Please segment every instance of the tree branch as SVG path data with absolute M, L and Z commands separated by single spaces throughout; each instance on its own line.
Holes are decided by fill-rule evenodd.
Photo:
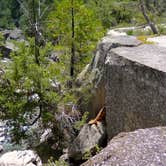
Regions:
M 140 5 L 141 11 L 144 17 L 151 29 L 154 34 L 158 34 L 158 31 L 156 27 L 155 26 L 154 22 L 151 20 L 146 12 L 145 5 L 143 0 L 140 0 Z

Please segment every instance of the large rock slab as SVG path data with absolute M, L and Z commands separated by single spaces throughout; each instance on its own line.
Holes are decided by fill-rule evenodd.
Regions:
M 141 41 L 137 40 L 137 38 L 133 36 L 109 36 L 111 35 L 104 37 L 100 43 L 98 44 L 95 56 L 94 57 L 92 62 L 89 67 L 90 73 L 90 80 L 92 80 L 94 87 L 95 92 L 93 92 L 94 94 L 89 108 L 91 117 L 95 117 L 100 109 L 105 105 L 105 100 L 106 92 L 105 85 L 107 81 L 110 81 L 107 78 L 105 64 L 106 59 L 108 54 L 113 48 L 122 47 L 135 47 L 140 45 L 141 43 Z
M 40 159 L 38 155 L 34 152 L 30 150 L 20 151 L 15 151 L 17 150 L 10 152 L 8 152 L 4 154 L 0 157 L 0 166 L 42 166 L 41 160 Z
M 105 140 L 106 136 L 106 132 L 104 124 L 101 122 L 99 122 L 96 126 L 95 124 L 93 125 L 85 124 L 81 130 L 79 134 L 76 138 L 71 145 L 68 150 L 68 154 L 69 158 L 70 158 L 76 161 L 79 160 L 83 159 L 83 155 L 84 157 L 85 153 L 90 152 L 88 153 L 95 151 L 96 146 L 103 146 L 101 145 L 106 144 Z
M 111 50 L 112 51 L 107 54 L 106 64 L 114 63 L 113 62 L 113 58 L 112 60 L 111 55 L 113 56 L 117 55 L 117 57 L 119 56 L 123 57 L 123 58 L 133 62 L 137 62 L 138 63 L 154 69 L 157 70 L 164 72 L 166 72 L 166 48 L 164 48 L 151 44 L 146 44 L 134 48 L 128 47 L 121 47 Z
M 133 132 L 125 133 L 121 133 L 119 134 L 110 141 L 107 147 L 103 149 L 100 153 L 93 157 L 83 164 L 80 166 L 165 166 L 166 162 L 166 127 L 155 127 L 157 128 L 141 129 L 137 130 Z
M 107 54 L 106 60 L 105 60 L 106 90 L 105 102 L 107 111 L 106 110 L 107 131 L 109 139 L 120 132 L 125 131 L 131 131 L 140 128 L 145 128 L 157 126 L 162 125 L 166 125 L 166 104 L 165 100 L 166 96 L 166 48 L 153 45 L 142 45 L 135 47 L 120 47 L 110 50 Z
M 147 128 L 157 126 L 166 125 L 166 104 L 165 100 L 166 96 L 166 48 L 155 43 L 151 44 L 145 44 L 138 41 L 136 37 L 130 36 L 111 36 L 108 34 L 98 45 L 96 53 L 90 66 L 90 77 L 94 85 L 95 94 L 91 102 L 90 115 L 94 118 L 102 106 L 106 106 L 106 119 L 108 140 L 119 133 L 125 131 L 132 131 L 139 128 Z M 160 35 L 160 39 L 162 38 Z

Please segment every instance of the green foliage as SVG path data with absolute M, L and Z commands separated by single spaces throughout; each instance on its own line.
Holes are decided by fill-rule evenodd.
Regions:
M 56 120 L 54 116 L 56 110 L 57 104 L 60 100 L 60 96 L 57 91 L 53 89 L 51 85 L 51 81 L 60 81 L 57 75 L 63 75 L 63 68 L 59 68 L 64 65 L 48 61 L 47 53 L 51 50 L 51 44 L 49 43 L 44 47 L 40 49 L 40 55 L 39 59 L 40 61 L 40 65 L 36 63 L 36 60 L 34 54 L 34 40 L 30 38 L 28 46 L 26 43 L 18 43 L 18 50 L 12 54 L 11 53 L 12 60 L 11 64 L 7 68 L 0 85 L 0 102 L 2 113 L 2 118 L 8 120 L 10 125 L 14 127 L 12 130 L 13 134 L 19 139 L 15 140 L 18 141 L 21 137 L 25 137 L 26 135 L 25 131 L 22 129 L 24 126 L 28 126 L 35 121 L 36 115 L 42 118 L 43 123 L 46 124 L 49 122 Z
M 6 143 L 3 147 L 4 149 L 3 153 L 10 152 L 16 150 L 23 150 L 24 149 L 21 145 L 17 144 L 13 145 L 13 144 Z
M 72 101 L 73 105 L 74 104 L 77 102 L 76 97 L 73 91 L 67 90 L 67 92 L 66 90 L 64 94 L 63 101 L 64 103 L 68 103 Z
M 67 166 L 68 165 L 65 161 L 61 160 L 56 160 L 55 162 L 53 158 L 50 158 L 48 161 L 48 163 L 43 165 L 44 166 Z
M 94 148 L 90 150 L 87 150 L 84 154 L 82 159 L 85 160 L 87 160 L 93 156 L 97 154 L 101 151 L 102 148 L 98 146 L 100 145 L 96 144 Z
M 126 32 L 128 35 L 141 36 L 145 36 L 152 35 L 153 34 L 151 30 L 152 29 L 137 29 L 133 30 L 130 30 Z
M 83 160 L 87 160 L 91 158 L 92 156 L 91 151 L 89 150 L 87 150 L 83 156 L 82 158 Z
M 76 122 L 74 126 L 75 129 L 80 130 L 87 121 L 89 113 L 90 112 L 85 112 L 82 117 L 81 120 Z
M 133 30 L 129 30 L 125 33 L 127 33 L 127 35 L 133 35 Z
M 98 40 L 103 36 L 104 32 L 100 22 L 96 17 L 95 13 L 90 9 L 89 9 L 84 5 L 83 1 L 78 0 L 74 0 L 74 4 L 73 7 L 70 0 L 62 0 L 61 2 L 55 3 L 55 11 L 51 12 L 49 19 L 50 20 L 48 26 L 48 34 L 53 35 L 54 39 L 54 40 L 58 40 L 59 45 L 61 45 L 67 48 L 68 54 L 70 58 L 70 51 L 72 43 L 72 42 L 74 42 L 76 54 L 75 61 L 76 69 L 76 73 L 80 72 L 81 71 L 83 66 L 90 60 L 92 56 L 90 52 L 94 49 Z M 71 22 L 72 18 L 71 12 L 71 8 L 75 9 L 74 10 L 74 19 L 75 23 L 74 28 L 74 41 L 73 41 L 72 36 Z
M 1 32 L 0 35 L 0 46 L 3 46 L 4 44 L 4 38 Z
M 95 14 L 99 19 L 102 23 L 102 24 L 105 28 L 109 28 L 112 26 L 118 26 L 119 24 L 123 25 L 127 23 L 128 24 L 140 24 L 145 23 L 145 21 L 140 11 L 139 6 L 139 1 L 137 0 L 87 0 L 89 1 L 86 0 L 82 1 L 77 1 L 81 4 L 86 5 L 89 9 L 93 10 Z M 33 13 L 33 11 L 32 13 L 33 7 L 32 0 L 26 1 L 22 0 L 18 0 L 23 4 L 21 5 L 19 4 L 17 0 L 1 0 L 0 3 L 0 27 L 3 28 L 11 28 L 15 25 L 18 26 L 23 27 L 27 30 L 29 29 L 25 26 L 27 26 L 27 22 L 29 25 L 29 18 L 33 18 L 31 17 Z M 40 19 L 40 24 L 44 25 L 47 20 L 46 20 L 48 13 L 54 9 L 56 13 L 56 7 L 60 5 L 58 4 L 62 4 L 64 5 L 64 9 L 62 9 L 64 15 L 69 16 L 66 11 L 65 8 L 66 7 L 68 2 L 64 2 L 64 0 L 51 0 L 43 1 L 45 0 L 40 0 L 39 4 L 39 0 L 35 0 L 35 12 L 37 17 L 40 11 L 42 13 L 42 17 L 38 18 L 39 21 Z M 166 4 L 165 0 L 144 0 L 149 16 L 154 19 L 154 21 L 160 22 L 165 20 L 166 10 L 165 12 Z M 53 8 L 54 4 L 55 2 L 55 9 Z M 44 26 L 40 26 L 41 29 Z M 75 0 L 75 4 L 77 3 L 76 0 Z M 65 21 L 69 18 L 66 18 Z M 85 12 L 84 11 L 83 16 Z M 39 8 L 40 5 L 40 10 Z
M 161 35 L 166 35 L 166 27 L 163 25 L 158 25 L 158 30 L 160 35 L 163 34 Z
M 34 25 L 32 24 L 37 24 L 38 28 L 39 31 L 43 33 L 45 31 L 44 28 L 45 22 L 50 11 L 51 11 L 52 5 L 54 0 L 46 0 L 48 1 L 40 0 L 27 0 L 29 1 L 22 0 L 18 0 L 21 2 L 21 6 L 20 10 L 22 14 L 21 15 L 19 19 L 20 25 L 20 27 L 30 35 L 32 35 L 34 30 Z
M 87 5 L 95 10 L 95 12 L 100 20 L 102 21 L 102 25 L 106 28 L 109 28 L 113 26 L 117 26 L 118 24 L 131 23 L 131 22 L 133 18 L 133 13 L 131 9 L 130 11 L 130 5 L 131 1 L 129 2 L 125 0 L 125 1 L 107 0 L 102 0 L 98 1 L 94 0 L 89 0 L 87 3 Z
M 11 0 L 1 0 L 0 3 L 0 28 L 9 28 L 14 26 L 13 22 L 12 21 L 11 6 L 10 7 L 11 3 Z
M 91 104 L 92 99 L 94 94 L 93 91 L 94 88 L 92 84 L 91 85 L 90 83 L 86 85 L 81 87 L 82 88 L 78 89 L 78 96 L 77 94 L 78 98 L 78 104 L 80 109 L 84 112 L 89 111 L 89 107 Z

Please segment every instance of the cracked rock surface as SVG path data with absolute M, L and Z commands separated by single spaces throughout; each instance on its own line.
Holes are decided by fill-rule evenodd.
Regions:
M 110 141 L 106 148 L 105 148 L 98 154 L 90 159 L 86 162 L 81 165 L 82 166 L 165 166 L 166 160 L 166 127 L 154 127 L 156 128 L 140 129 L 133 132 L 125 133 L 121 133 L 119 134 Z
M 146 128 L 166 125 L 166 101 L 165 103 L 166 95 L 166 48 L 158 45 L 154 43 L 150 44 L 146 44 L 142 43 L 136 37 L 132 36 L 114 36 L 106 35 L 98 45 L 96 53 L 90 66 L 91 68 L 91 72 L 90 76 L 93 81 L 95 88 L 96 93 L 93 98 L 91 111 L 93 116 L 93 118 L 104 104 L 106 107 L 106 119 L 108 140 L 109 140 L 116 135 L 121 132 L 127 132 L 132 131 L 136 129 L 142 128 Z

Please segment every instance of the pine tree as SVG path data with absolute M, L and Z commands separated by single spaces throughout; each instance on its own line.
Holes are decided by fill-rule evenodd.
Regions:
M 75 77 L 85 64 L 85 60 L 87 63 L 87 59 L 89 59 L 93 56 L 89 56 L 89 53 L 94 49 L 97 42 L 100 39 L 104 32 L 103 27 L 102 27 L 100 22 L 93 11 L 86 7 L 83 1 L 77 0 L 62 0 L 61 2 L 55 3 L 55 12 L 53 11 L 50 15 L 48 30 L 52 34 L 54 35 L 54 38 L 58 40 L 58 44 L 61 45 L 67 49 L 68 49 L 68 53 L 70 56 L 70 65 L 69 63 L 70 69 L 70 75 L 72 78 Z

